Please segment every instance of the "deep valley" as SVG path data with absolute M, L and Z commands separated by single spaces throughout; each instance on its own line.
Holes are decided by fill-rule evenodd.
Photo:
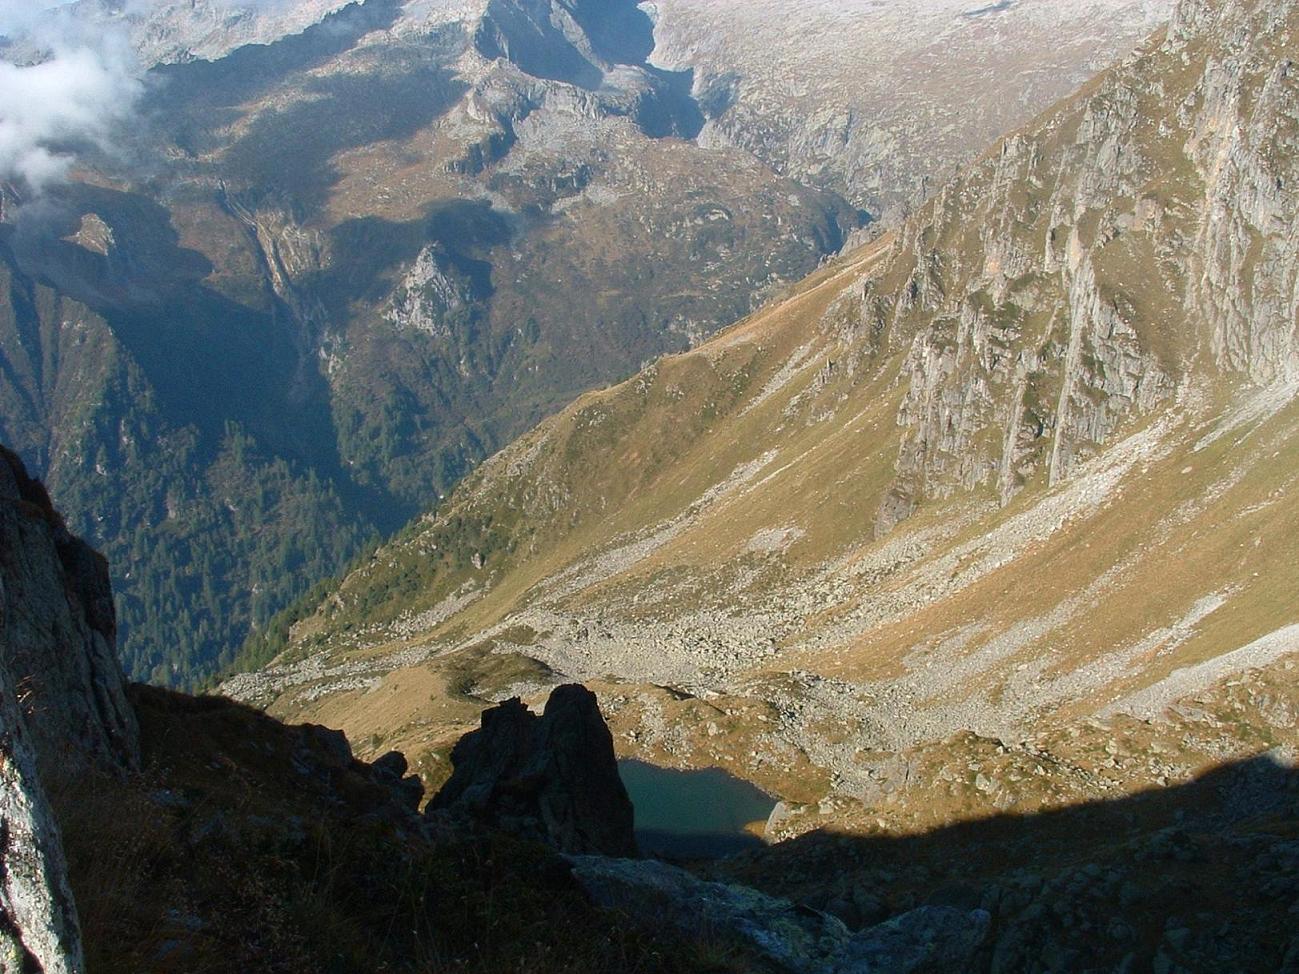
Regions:
M 712 972 L 716 974 L 1295 974 L 1299 960 L 1299 0 L 843 0 L 74 0 L 35 10 L 0 7 L 0 824 L 0 970 L 19 972 Z

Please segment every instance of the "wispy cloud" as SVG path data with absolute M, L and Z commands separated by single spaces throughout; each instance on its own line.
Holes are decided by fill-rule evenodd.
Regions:
M 107 38 L 95 46 L 73 44 L 51 48 L 50 56 L 40 63 L 23 66 L 0 62 L 0 178 L 21 183 L 36 194 L 66 177 L 78 154 L 89 147 L 110 151 L 118 128 L 130 117 L 143 89 L 128 47 Z
M 28 52 L 38 52 L 32 63 L 0 62 L 0 179 L 19 184 L 34 195 L 65 179 L 79 156 L 89 150 L 112 151 L 123 126 L 129 121 L 143 92 L 140 68 L 123 29 L 101 24 L 90 26 L 78 20 L 64 4 L 45 4 L 28 0 L 0 0 L 0 29 L 11 36 L 24 35 Z
M 13 64 L 0 48 L 0 179 L 18 184 L 35 196 L 64 179 L 89 148 L 108 153 L 120 145 L 144 91 L 144 70 L 132 51 L 131 34 L 152 16 L 202 17 L 202 10 L 274 16 L 289 12 L 303 0 L 112 0 L 108 3 L 83 0 L 0 0 L 0 35 L 16 40 Z

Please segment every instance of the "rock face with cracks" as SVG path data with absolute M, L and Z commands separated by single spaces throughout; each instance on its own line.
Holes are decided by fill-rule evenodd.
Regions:
M 61 767 L 71 760 L 122 768 L 138 764 L 138 730 L 125 694 L 124 679 L 117 658 L 115 613 L 107 566 L 102 556 L 68 531 L 41 484 L 31 477 L 16 456 L 0 446 L 0 636 L 4 666 L 22 700 L 34 707 L 28 714 L 33 743 L 43 768 Z
M 114 774 L 139 764 L 138 731 L 115 652 L 115 618 L 106 565 L 99 555 L 67 531 L 40 483 L 29 476 L 15 455 L 0 446 L 0 971 L 74 974 L 83 970 L 82 945 L 58 827 L 41 781 L 43 775 L 92 771 Z
M 46 974 L 75 974 L 82 970 L 82 951 L 76 913 L 69 887 L 58 828 L 38 777 L 35 752 L 6 667 L 0 665 L 0 875 L 0 972 L 42 971 Z

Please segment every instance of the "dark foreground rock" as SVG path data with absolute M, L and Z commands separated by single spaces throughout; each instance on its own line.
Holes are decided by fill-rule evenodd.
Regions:
M 721 936 L 745 942 L 780 969 L 801 974 L 948 974 L 969 970 L 988 933 L 991 922 L 987 911 L 924 906 L 852 934 L 837 918 L 740 885 L 706 881 L 681 868 L 653 860 L 622 860 L 593 856 L 573 856 L 570 860 L 579 883 L 597 905 L 695 937 Z
M 859 932 L 848 940 L 836 961 L 835 974 L 947 974 L 970 969 L 980 948 L 987 939 L 991 924 L 990 914 L 982 909 L 968 910 L 946 906 L 923 906 Z
M 542 716 L 536 716 L 517 697 L 484 712 L 480 729 L 464 736 L 452 751 L 453 775 L 429 804 L 429 814 L 464 812 L 512 833 L 541 840 L 565 853 L 635 856 L 632 806 L 618 773 L 611 735 L 601 715 L 594 693 L 575 683 L 554 689 Z
M 711 970 L 687 938 L 634 929 L 590 904 L 562 856 L 541 844 L 462 821 L 434 829 L 409 809 L 398 758 L 387 756 L 375 765 L 355 760 L 342 734 L 321 727 L 286 725 L 261 712 L 218 697 L 193 697 L 139 684 L 128 689 L 141 729 L 143 772 L 87 782 L 57 808 L 81 920 L 87 968 L 93 974 L 183 974 L 239 972 L 383 974 L 503 974 L 692 974 Z M 769 974 L 745 958 L 733 970 Z

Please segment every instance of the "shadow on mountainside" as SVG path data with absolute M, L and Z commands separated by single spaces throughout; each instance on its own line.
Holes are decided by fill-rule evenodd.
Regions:
M 715 875 L 837 914 L 852 928 L 866 927 L 923 904 L 987 910 L 994 924 L 972 971 L 1138 971 L 1299 971 L 1299 770 L 1276 751 L 1214 770 L 1191 782 L 1115 799 L 1025 815 L 1003 814 L 913 835 L 864 836 L 818 831 L 713 865 Z
M 687 940 L 665 930 L 648 935 L 589 905 L 563 859 L 545 847 L 483 829 L 427 830 L 413 807 L 419 792 L 400 783 L 405 761 L 390 755 L 370 766 L 354 759 L 342 733 L 310 725 L 294 728 L 225 698 L 188 696 L 136 685 L 129 692 L 139 718 L 145 771 L 127 780 L 88 777 L 46 782 L 59 819 L 85 941 L 87 969 L 102 974 L 209 974 L 250 971 L 307 974 L 482 972 L 669 974 L 760 974 L 773 969 L 738 946 L 719 940 Z
M 366 48 L 359 43 L 367 35 L 393 27 L 401 16 L 401 0 L 371 0 L 346 6 L 303 32 L 265 45 L 246 45 L 217 60 L 160 66 L 152 70 L 146 114 L 154 131 L 165 134 L 194 159 L 218 151 L 221 176 L 259 196 L 290 195 L 308 211 L 321 206 L 339 177 L 331 161 L 340 152 L 381 141 L 406 138 L 443 115 L 468 89 L 447 67 L 468 43 L 460 26 L 436 30 L 415 41 Z M 347 70 L 324 70 L 339 63 Z
M 575 4 L 573 10 L 574 19 L 581 25 L 597 55 L 610 63 L 645 66 L 656 45 L 654 34 L 654 21 L 636 0 L 602 0 L 602 2 L 590 2 Z
M 590 49 L 583 52 L 551 18 L 549 0 L 491 0 L 472 40 L 478 52 L 487 59 L 505 58 L 532 77 L 570 84 L 592 92 L 602 88 L 619 67 L 639 69 L 651 83 L 652 91 L 633 113 L 637 124 L 651 138 L 674 136 L 693 140 L 703 128 L 704 116 L 693 96 L 693 71 L 672 71 L 656 67 L 648 61 L 656 45 L 653 19 L 633 0 L 594 0 L 563 5 L 564 12 L 573 18 Z
M 605 914 L 587 903 L 566 862 L 543 847 L 470 824 L 420 824 L 402 758 L 390 754 L 370 765 L 355 760 L 342 734 L 317 727 L 288 727 L 253 709 L 221 698 L 192 698 L 149 687 L 134 687 L 146 770 L 131 781 L 58 781 L 53 788 L 93 969 L 101 971 L 431 971 L 454 970 L 757 972 L 781 969 L 723 929 L 685 931 L 667 926 L 663 914 Z M 1222 768 L 1186 785 L 1039 814 L 997 816 L 902 838 L 815 833 L 706 868 L 717 879 L 750 885 L 868 928 L 922 905 L 987 911 L 992 921 L 975 957 L 955 967 L 906 967 L 945 974 L 1071 971 L 1146 973 L 1292 971 L 1299 954 L 1294 917 L 1299 894 L 1299 772 L 1266 754 Z
M 271 296 L 258 308 L 223 295 L 208 282 L 212 264 L 202 254 L 184 246 L 166 208 L 139 194 L 80 184 L 69 187 L 44 215 L 0 236 L 0 259 L 9 259 L 29 278 L 81 303 L 103 319 L 147 377 L 169 420 L 201 430 L 210 450 L 221 440 L 228 422 L 238 422 L 275 452 L 334 471 L 340 468 L 328 422 L 327 390 L 313 355 L 290 315 Z M 64 238 L 74 231 L 83 213 L 101 216 L 113 230 L 114 244 L 107 254 L 96 253 Z
M 553 19 L 550 0 L 490 0 L 474 39 L 478 51 L 486 58 L 507 58 L 525 72 L 535 77 L 567 83 L 590 90 L 598 89 L 604 80 L 604 66 L 609 65 L 645 66 L 655 47 L 653 19 L 633 0 L 589 0 L 563 4 L 562 9 L 580 28 L 597 63 L 593 63 Z
M 237 141 L 224 152 L 220 166 L 221 174 L 259 196 L 289 195 L 310 211 L 322 207 L 340 177 L 333 160 L 341 152 L 379 142 L 410 137 L 446 113 L 468 89 L 466 84 L 423 55 L 411 57 L 394 55 L 364 71 L 307 80 L 302 95 L 283 108 L 268 109 L 254 116 Z
M 322 299 L 335 315 L 342 317 L 352 305 L 375 305 L 392 291 L 397 270 L 411 263 L 423 248 L 432 244 L 470 285 L 472 299 L 484 302 L 493 295 L 492 268 L 489 259 L 492 249 L 508 242 L 512 232 L 510 217 L 483 200 L 448 200 L 428 204 L 421 219 L 398 223 L 378 217 L 365 217 L 346 220 L 331 231 L 331 243 L 335 255 L 334 266 L 307 279 L 306 285 L 321 294 Z

